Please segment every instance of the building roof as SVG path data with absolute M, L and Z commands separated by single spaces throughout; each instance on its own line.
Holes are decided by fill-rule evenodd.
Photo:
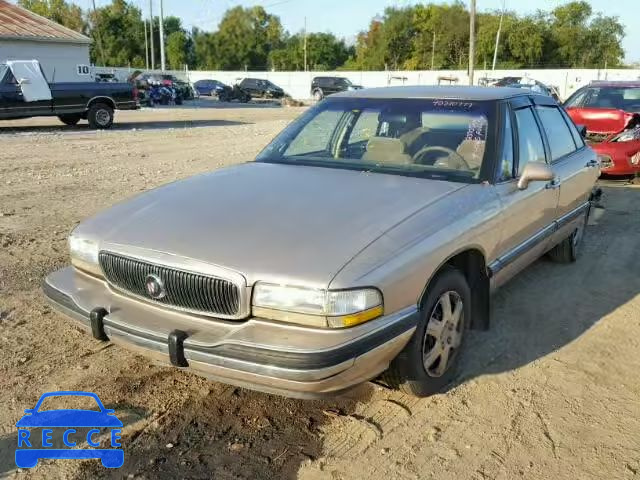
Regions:
M 429 99 L 469 100 L 473 101 L 498 100 L 519 96 L 532 95 L 536 93 L 529 90 L 519 88 L 497 87 L 462 86 L 394 86 L 392 87 L 384 87 L 356 90 L 334 94 L 330 97 L 375 98 L 387 99 L 398 98 Z
M 9 2 L 5 0 L 0 0 L 0 40 L 24 40 L 29 41 L 52 42 L 75 43 L 87 44 L 91 42 L 89 38 L 80 33 L 65 27 L 55 22 Z

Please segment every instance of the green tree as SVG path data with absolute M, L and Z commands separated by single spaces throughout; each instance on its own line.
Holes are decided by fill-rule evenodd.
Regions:
M 222 69 L 263 69 L 267 68 L 269 52 L 281 46 L 283 31 L 279 18 L 266 12 L 263 7 L 256 6 L 249 8 L 235 7 L 226 12 L 220 24 L 219 30 L 216 34 L 216 50 L 219 57 L 219 64 Z
M 331 33 L 309 33 L 307 37 L 307 67 L 312 70 L 333 70 L 343 65 L 352 53 L 352 49 L 348 48 L 343 40 L 337 38 Z M 300 33 L 292 36 L 286 35 L 282 42 L 282 47 L 271 51 L 269 57 L 270 65 L 277 70 L 304 70 L 304 35 Z
M 174 31 L 167 38 L 167 45 L 166 52 L 168 65 L 170 69 L 182 69 L 187 61 L 187 46 L 188 42 L 187 35 L 182 31 Z
M 81 33 L 86 33 L 86 23 L 83 17 L 82 9 L 78 6 L 72 3 L 68 3 L 63 0 L 18 0 L 18 5 L 46 18 L 50 19 L 66 27 Z
M 432 62 L 435 69 L 452 68 L 465 68 L 468 58 L 469 30 L 469 13 L 462 2 L 457 1 L 449 5 L 438 5 L 434 4 L 418 5 L 414 14 L 414 20 L 416 31 L 416 35 L 414 40 L 412 57 L 409 64 L 412 68 L 430 69 Z
M 91 36 L 93 40 L 90 49 L 90 55 L 93 63 L 109 66 L 127 66 L 143 68 L 145 64 L 144 39 L 144 29 L 140 10 L 124 0 L 113 0 L 110 5 L 97 9 L 89 14 L 91 26 Z

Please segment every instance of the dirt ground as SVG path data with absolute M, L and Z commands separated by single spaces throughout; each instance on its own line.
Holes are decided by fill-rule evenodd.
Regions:
M 589 227 L 581 261 L 565 267 L 540 259 L 494 297 L 491 331 L 471 334 L 459 379 L 446 393 L 420 400 L 368 383 L 340 398 L 320 401 L 292 400 L 215 383 L 171 368 L 157 366 L 118 347 L 98 342 L 73 328 L 69 321 L 47 306 L 40 291 L 40 281 L 49 272 L 68 263 L 66 238 L 75 223 L 121 199 L 176 179 L 250 159 L 301 109 L 250 107 L 237 108 L 182 108 L 119 113 L 113 131 L 99 132 L 61 126 L 54 118 L 0 123 L 0 478 L 83 478 L 348 479 L 640 479 L 640 188 L 614 183 L 604 188 L 604 214 Z M 123 422 L 124 467 L 116 470 L 103 469 L 96 460 L 41 461 L 35 469 L 16 470 L 13 457 L 17 441 L 15 423 L 43 392 L 57 390 L 93 390 Z

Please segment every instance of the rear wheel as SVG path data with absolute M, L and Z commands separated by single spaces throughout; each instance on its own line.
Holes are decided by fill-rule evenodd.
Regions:
M 570 263 L 574 262 L 579 258 L 590 211 L 590 205 L 586 211 L 582 220 L 577 228 L 572 232 L 570 236 L 557 245 L 547 253 L 554 262 L 561 263 Z
M 107 129 L 112 126 L 114 117 L 114 111 L 110 106 L 103 103 L 97 103 L 90 106 L 88 112 L 88 119 L 90 127 L 96 129 Z
M 65 124 L 71 126 L 75 125 L 81 120 L 82 116 L 81 114 L 64 114 L 58 116 L 59 120 Z
M 406 393 L 421 397 L 431 395 L 441 390 L 454 378 L 462 349 L 465 331 L 471 320 L 471 291 L 464 276 L 459 270 L 446 266 L 429 285 L 427 294 L 421 305 L 419 322 L 412 338 L 402 351 L 391 364 L 389 370 L 383 374 L 382 379 L 391 387 L 400 389 Z

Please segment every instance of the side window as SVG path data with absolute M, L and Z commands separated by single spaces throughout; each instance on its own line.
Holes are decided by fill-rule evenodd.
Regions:
M 526 164 L 531 161 L 545 162 L 545 152 L 542 137 L 533 113 L 532 108 L 525 108 L 515 111 L 516 127 L 517 127 L 519 144 L 518 169 L 518 176 L 520 176 Z
M 576 146 L 571 132 L 560 111 L 557 107 L 538 106 L 536 108 L 546 134 L 550 146 L 552 163 L 576 150 Z
M 513 132 L 510 112 L 507 107 L 506 110 L 502 147 L 500 167 L 500 181 L 504 181 L 513 178 L 514 164 L 514 155 Z
M 285 156 L 303 155 L 313 153 L 328 151 L 329 145 L 332 135 L 343 115 L 343 111 L 329 110 L 325 110 L 316 115 L 298 135 L 293 140 L 287 149 L 284 153 Z
M 561 109 L 561 113 L 563 117 L 567 124 L 577 148 L 579 149 L 585 146 L 584 140 L 573 121 L 569 116 L 564 109 Z
M 577 92 L 566 101 L 565 107 L 569 108 L 573 107 L 577 107 L 581 106 L 584 102 L 586 97 L 589 91 L 590 90 L 586 88 L 582 90 Z
M 359 116 L 350 135 L 348 144 L 351 145 L 360 142 L 367 141 L 376 133 L 378 125 L 378 120 L 379 112 L 375 111 L 364 111 Z

